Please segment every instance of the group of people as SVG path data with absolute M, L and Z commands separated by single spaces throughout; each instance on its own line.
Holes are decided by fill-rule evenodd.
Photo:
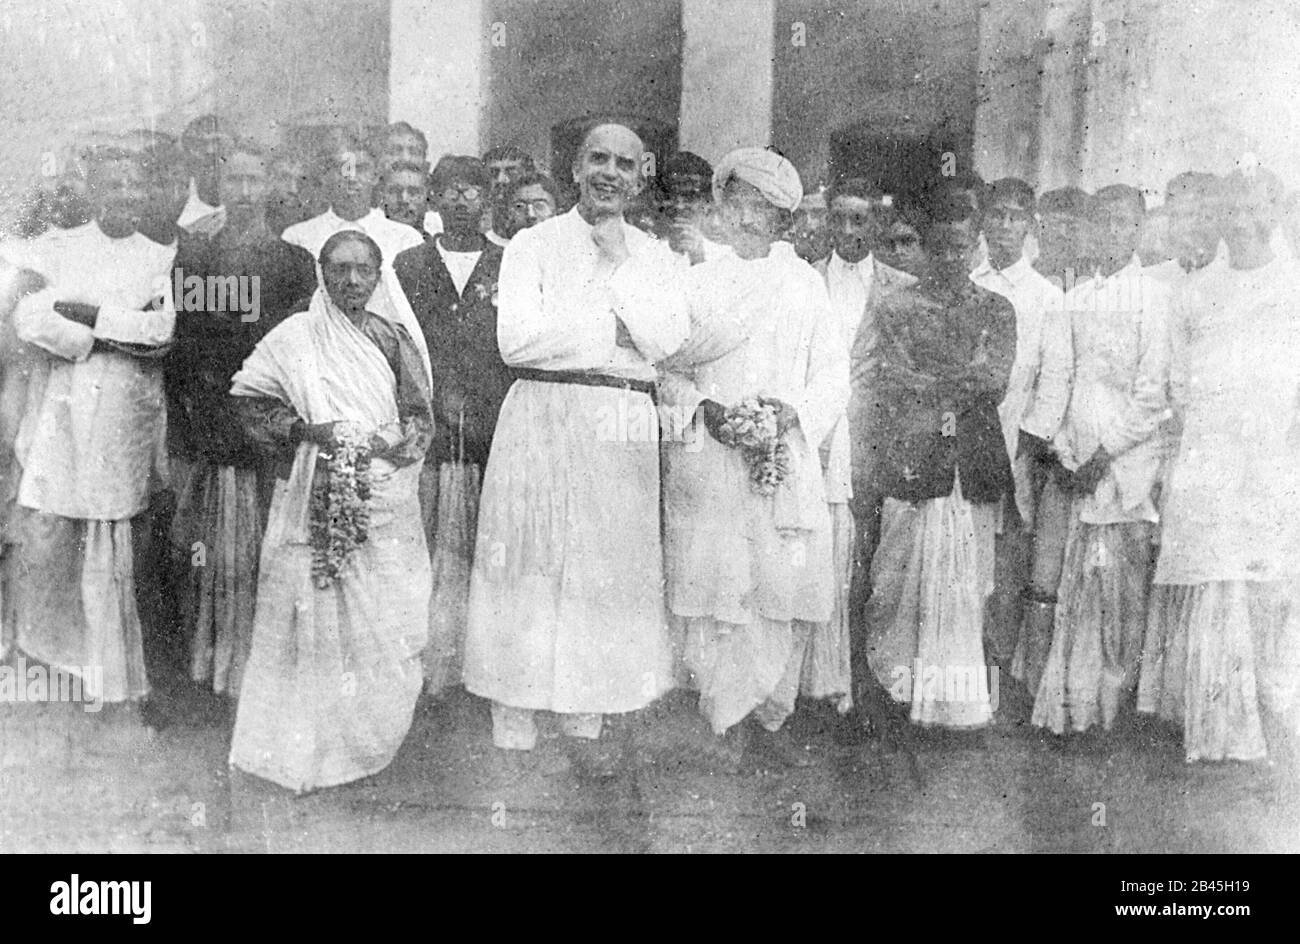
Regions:
M 976 730 L 1000 720 L 1073 736 L 1143 711 L 1181 726 L 1188 760 L 1295 760 L 1300 717 L 1300 325 L 1286 307 L 1300 284 L 1293 197 L 1263 168 L 1175 177 L 1155 211 L 1131 185 L 1035 192 L 1025 181 L 946 174 L 901 193 L 849 174 L 812 189 L 776 149 L 746 146 L 710 162 L 679 151 L 648 181 L 642 139 L 621 124 L 594 124 L 569 167 L 577 203 L 515 146 L 429 163 L 425 136 L 401 121 L 373 140 L 340 130 L 309 160 L 267 150 L 203 116 L 176 141 L 148 132 L 85 151 L 83 178 L 30 205 L 21 235 L 0 244 L 0 413 L 4 445 L 3 649 L 79 678 L 93 665 L 107 703 L 144 703 L 169 662 L 234 706 L 231 765 L 299 792 L 344 783 L 383 770 L 404 740 L 418 700 L 462 686 L 489 702 L 494 746 L 511 753 L 537 746 L 539 712 L 554 716 L 576 763 L 597 776 L 617 771 L 628 755 L 619 720 L 679 688 L 698 692 L 698 753 L 716 770 L 735 769 L 750 751 L 789 767 L 813 762 L 787 730 L 800 696 L 830 703 L 852 736 L 879 725 L 884 702 L 920 725 Z M 141 723 L 127 708 L 106 713 L 106 725 Z

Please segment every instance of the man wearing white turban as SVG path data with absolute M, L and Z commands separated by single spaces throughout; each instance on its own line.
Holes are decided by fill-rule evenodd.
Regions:
M 769 760 L 802 767 L 812 761 L 782 730 L 799 694 L 842 696 L 849 690 L 846 671 L 835 685 L 817 653 L 833 610 L 832 532 L 819 454 L 845 409 L 849 392 L 848 360 L 822 278 L 779 239 L 803 195 L 795 167 L 777 153 L 749 147 L 726 156 L 716 170 L 713 185 L 734 254 L 691 267 L 688 278 L 693 332 L 683 348 L 660 367 L 664 415 L 677 420 L 665 447 L 665 554 L 669 609 L 704 715 L 718 736 L 714 760 L 732 768 L 739 763 L 748 738 L 751 714 Z M 730 433 L 744 423 L 736 415 L 759 397 L 774 413 L 771 424 L 783 460 L 777 483 L 759 481 L 752 457 L 733 445 Z

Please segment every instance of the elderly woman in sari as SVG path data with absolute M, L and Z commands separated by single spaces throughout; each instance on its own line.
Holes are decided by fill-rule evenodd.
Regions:
M 250 439 L 287 468 L 287 479 L 276 483 L 262 550 L 252 646 L 235 724 L 230 764 L 298 792 L 345 783 L 379 772 L 390 762 L 409 728 L 422 681 L 420 655 L 427 633 L 430 572 L 416 489 L 421 463 L 432 436 L 432 419 L 423 361 L 405 329 L 365 310 L 383 265 L 379 246 L 359 231 L 342 231 L 326 240 L 319 257 L 325 288 L 317 290 L 307 311 L 291 316 L 262 340 L 233 379 L 231 392 Z M 335 473 L 320 461 L 332 450 L 360 441 L 369 444 L 369 498 L 359 488 L 356 495 L 368 508 L 368 530 L 323 579 L 319 567 L 318 533 L 312 534 L 313 481 Z
M 853 352 L 853 393 L 849 411 L 855 470 L 854 494 L 883 494 L 880 541 L 870 565 L 873 591 L 866 611 L 867 661 L 895 700 L 910 703 L 910 719 L 921 724 L 973 729 L 992 720 L 982 640 L 982 613 L 993 582 L 995 516 L 999 502 L 1010 490 L 1010 468 L 997 411 L 1007 384 L 1015 351 L 1016 325 L 1011 302 L 970 282 L 978 245 L 974 202 L 968 189 L 948 186 L 927 194 L 910 217 L 918 221 L 927 261 L 922 281 L 889 297 L 877 317 L 878 340 L 860 333 Z

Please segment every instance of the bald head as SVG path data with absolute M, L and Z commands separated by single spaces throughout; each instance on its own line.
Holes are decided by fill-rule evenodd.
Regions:
M 615 123 L 604 123 L 595 126 L 585 135 L 580 146 L 580 153 L 594 146 L 616 147 L 635 151 L 639 157 L 644 148 L 641 138 L 631 129 L 623 125 Z
M 572 175 L 579 188 L 579 212 L 589 223 L 616 214 L 621 215 L 643 187 L 642 166 L 644 146 L 640 137 L 630 129 L 619 124 L 607 123 L 592 128 L 584 138 L 575 158 Z

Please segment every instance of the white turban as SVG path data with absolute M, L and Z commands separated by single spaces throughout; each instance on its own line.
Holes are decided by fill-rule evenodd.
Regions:
M 780 155 L 764 148 L 747 147 L 734 150 L 726 155 L 715 168 L 712 185 L 715 200 L 720 200 L 724 186 L 733 176 L 755 187 L 771 203 L 779 208 L 794 211 L 804 197 L 802 183 L 793 163 Z

